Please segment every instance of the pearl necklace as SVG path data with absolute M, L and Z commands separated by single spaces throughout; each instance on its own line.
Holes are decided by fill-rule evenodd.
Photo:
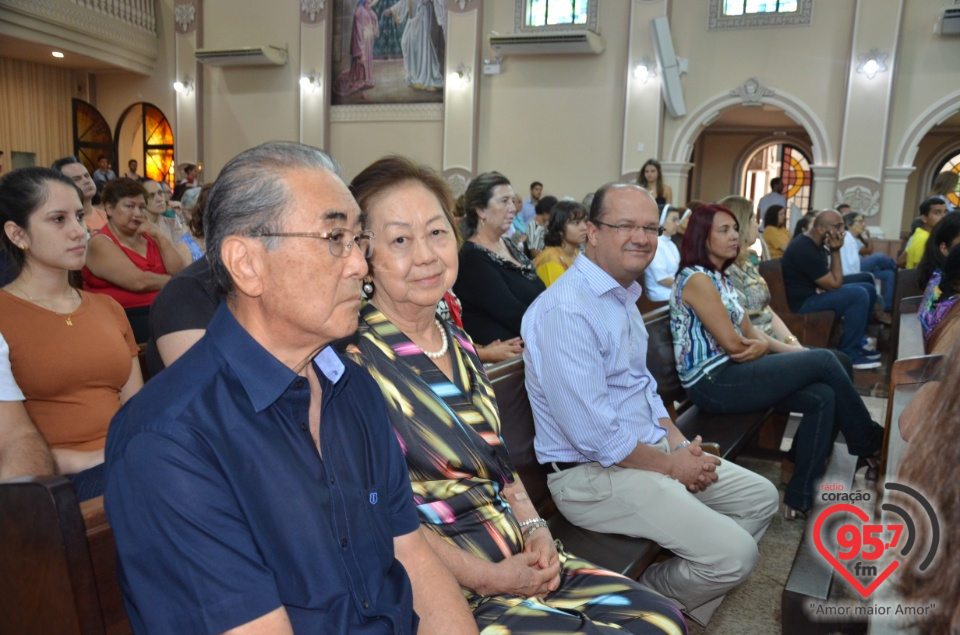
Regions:
M 438 359 L 444 356 L 448 350 L 448 340 L 446 332 L 439 320 L 435 320 L 435 323 L 442 337 L 442 347 L 436 352 L 430 352 L 422 349 L 424 354 L 431 359 Z
M 81 300 L 79 293 L 73 290 L 76 295 L 75 303 L 69 314 L 60 313 L 49 307 L 45 303 L 30 296 L 23 288 L 19 282 L 15 283 L 15 285 L 18 290 L 29 300 L 35 304 L 47 310 L 52 312 L 61 317 L 65 318 L 66 325 L 72 327 L 73 325 L 72 319 L 73 315 L 79 307 Z

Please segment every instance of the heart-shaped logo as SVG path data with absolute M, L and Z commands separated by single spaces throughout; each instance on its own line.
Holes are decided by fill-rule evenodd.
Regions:
M 870 518 L 866 512 L 855 506 L 848 504 L 836 504 L 829 507 L 819 514 L 814 526 L 814 542 L 818 551 L 865 599 L 870 596 L 889 575 L 900 566 L 900 561 L 893 561 L 883 570 L 869 586 L 865 586 L 838 560 L 837 556 L 829 552 L 822 539 L 822 527 L 827 518 L 836 513 L 843 512 L 849 512 L 860 518 L 863 523 L 869 522 Z M 880 548 L 884 547 L 881 541 Z

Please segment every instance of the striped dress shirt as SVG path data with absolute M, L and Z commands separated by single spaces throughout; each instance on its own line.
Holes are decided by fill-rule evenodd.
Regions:
M 625 459 L 639 443 L 654 444 L 668 433 L 657 421 L 669 416 L 656 390 L 656 382 L 646 367 L 648 336 L 636 303 L 641 293 L 641 286 L 635 282 L 625 289 L 585 255 L 577 259 L 568 271 L 534 301 L 524 316 L 521 331 L 525 346 L 526 385 L 536 424 L 535 449 L 539 462 L 596 462 L 608 467 Z

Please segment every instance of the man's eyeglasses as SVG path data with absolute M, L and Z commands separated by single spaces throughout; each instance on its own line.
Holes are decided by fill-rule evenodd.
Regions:
M 247 234 L 248 237 L 278 237 L 282 238 L 291 237 L 298 237 L 319 239 L 327 241 L 329 252 L 333 257 L 347 257 L 355 244 L 358 244 L 365 259 L 371 257 L 372 240 L 375 234 L 371 231 L 363 231 L 358 234 L 354 234 L 349 230 L 342 228 L 336 228 L 326 232 L 255 232 Z
M 605 226 L 615 230 L 619 234 L 626 234 L 632 236 L 641 230 L 649 237 L 656 237 L 663 234 L 663 227 L 652 225 L 641 226 L 630 224 L 624 224 L 616 225 L 607 223 L 597 220 L 590 221 L 597 225 Z

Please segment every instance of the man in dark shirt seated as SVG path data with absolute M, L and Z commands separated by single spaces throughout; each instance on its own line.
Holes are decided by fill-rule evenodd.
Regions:
M 808 230 L 791 241 L 782 256 L 782 269 L 787 300 L 792 311 L 799 314 L 831 310 L 844 321 L 839 350 L 852 359 L 854 369 L 879 368 L 878 354 L 865 351 L 863 347 L 865 332 L 877 298 L 876 287 L 870 282 L 853 282 L 844 284 L 840 252 L 844 238 L 844 224 L 841 216 L 834 210 L 826 210 L 819 213 Z M 831 252 L 828 259 L 825 247 Z
M 219 304 L 219 295 L 211 273 L 208 258 L 204 256 L 176 274 L 164 287 L 151 304 L 149 316 L 149 338 L 146 348 L 146 360 L 149 377 L 153 377 L 180 357 L 202 337 Z
M 369 237 L 360 233 L 359 209 L 335 170 L 335 164 L 321 150 L 278 141 L 246 151 L 226 164 L 209 198 L 206 232 L 210 270 L 225 302 L 220 304 L 203 338 L 124 406 L 112 422 L 106 448 L 106 506 L 118 550 L 118 575 L 133 630 L 138 633 L 417 633 L 458 633 L 477 633 L 475 622 L 454 578 L 441 564 L 420 532 L 404 458 L 390 424 L 380 391 L 368 373 L 335 353 L 328 343 L 355 331 Z

